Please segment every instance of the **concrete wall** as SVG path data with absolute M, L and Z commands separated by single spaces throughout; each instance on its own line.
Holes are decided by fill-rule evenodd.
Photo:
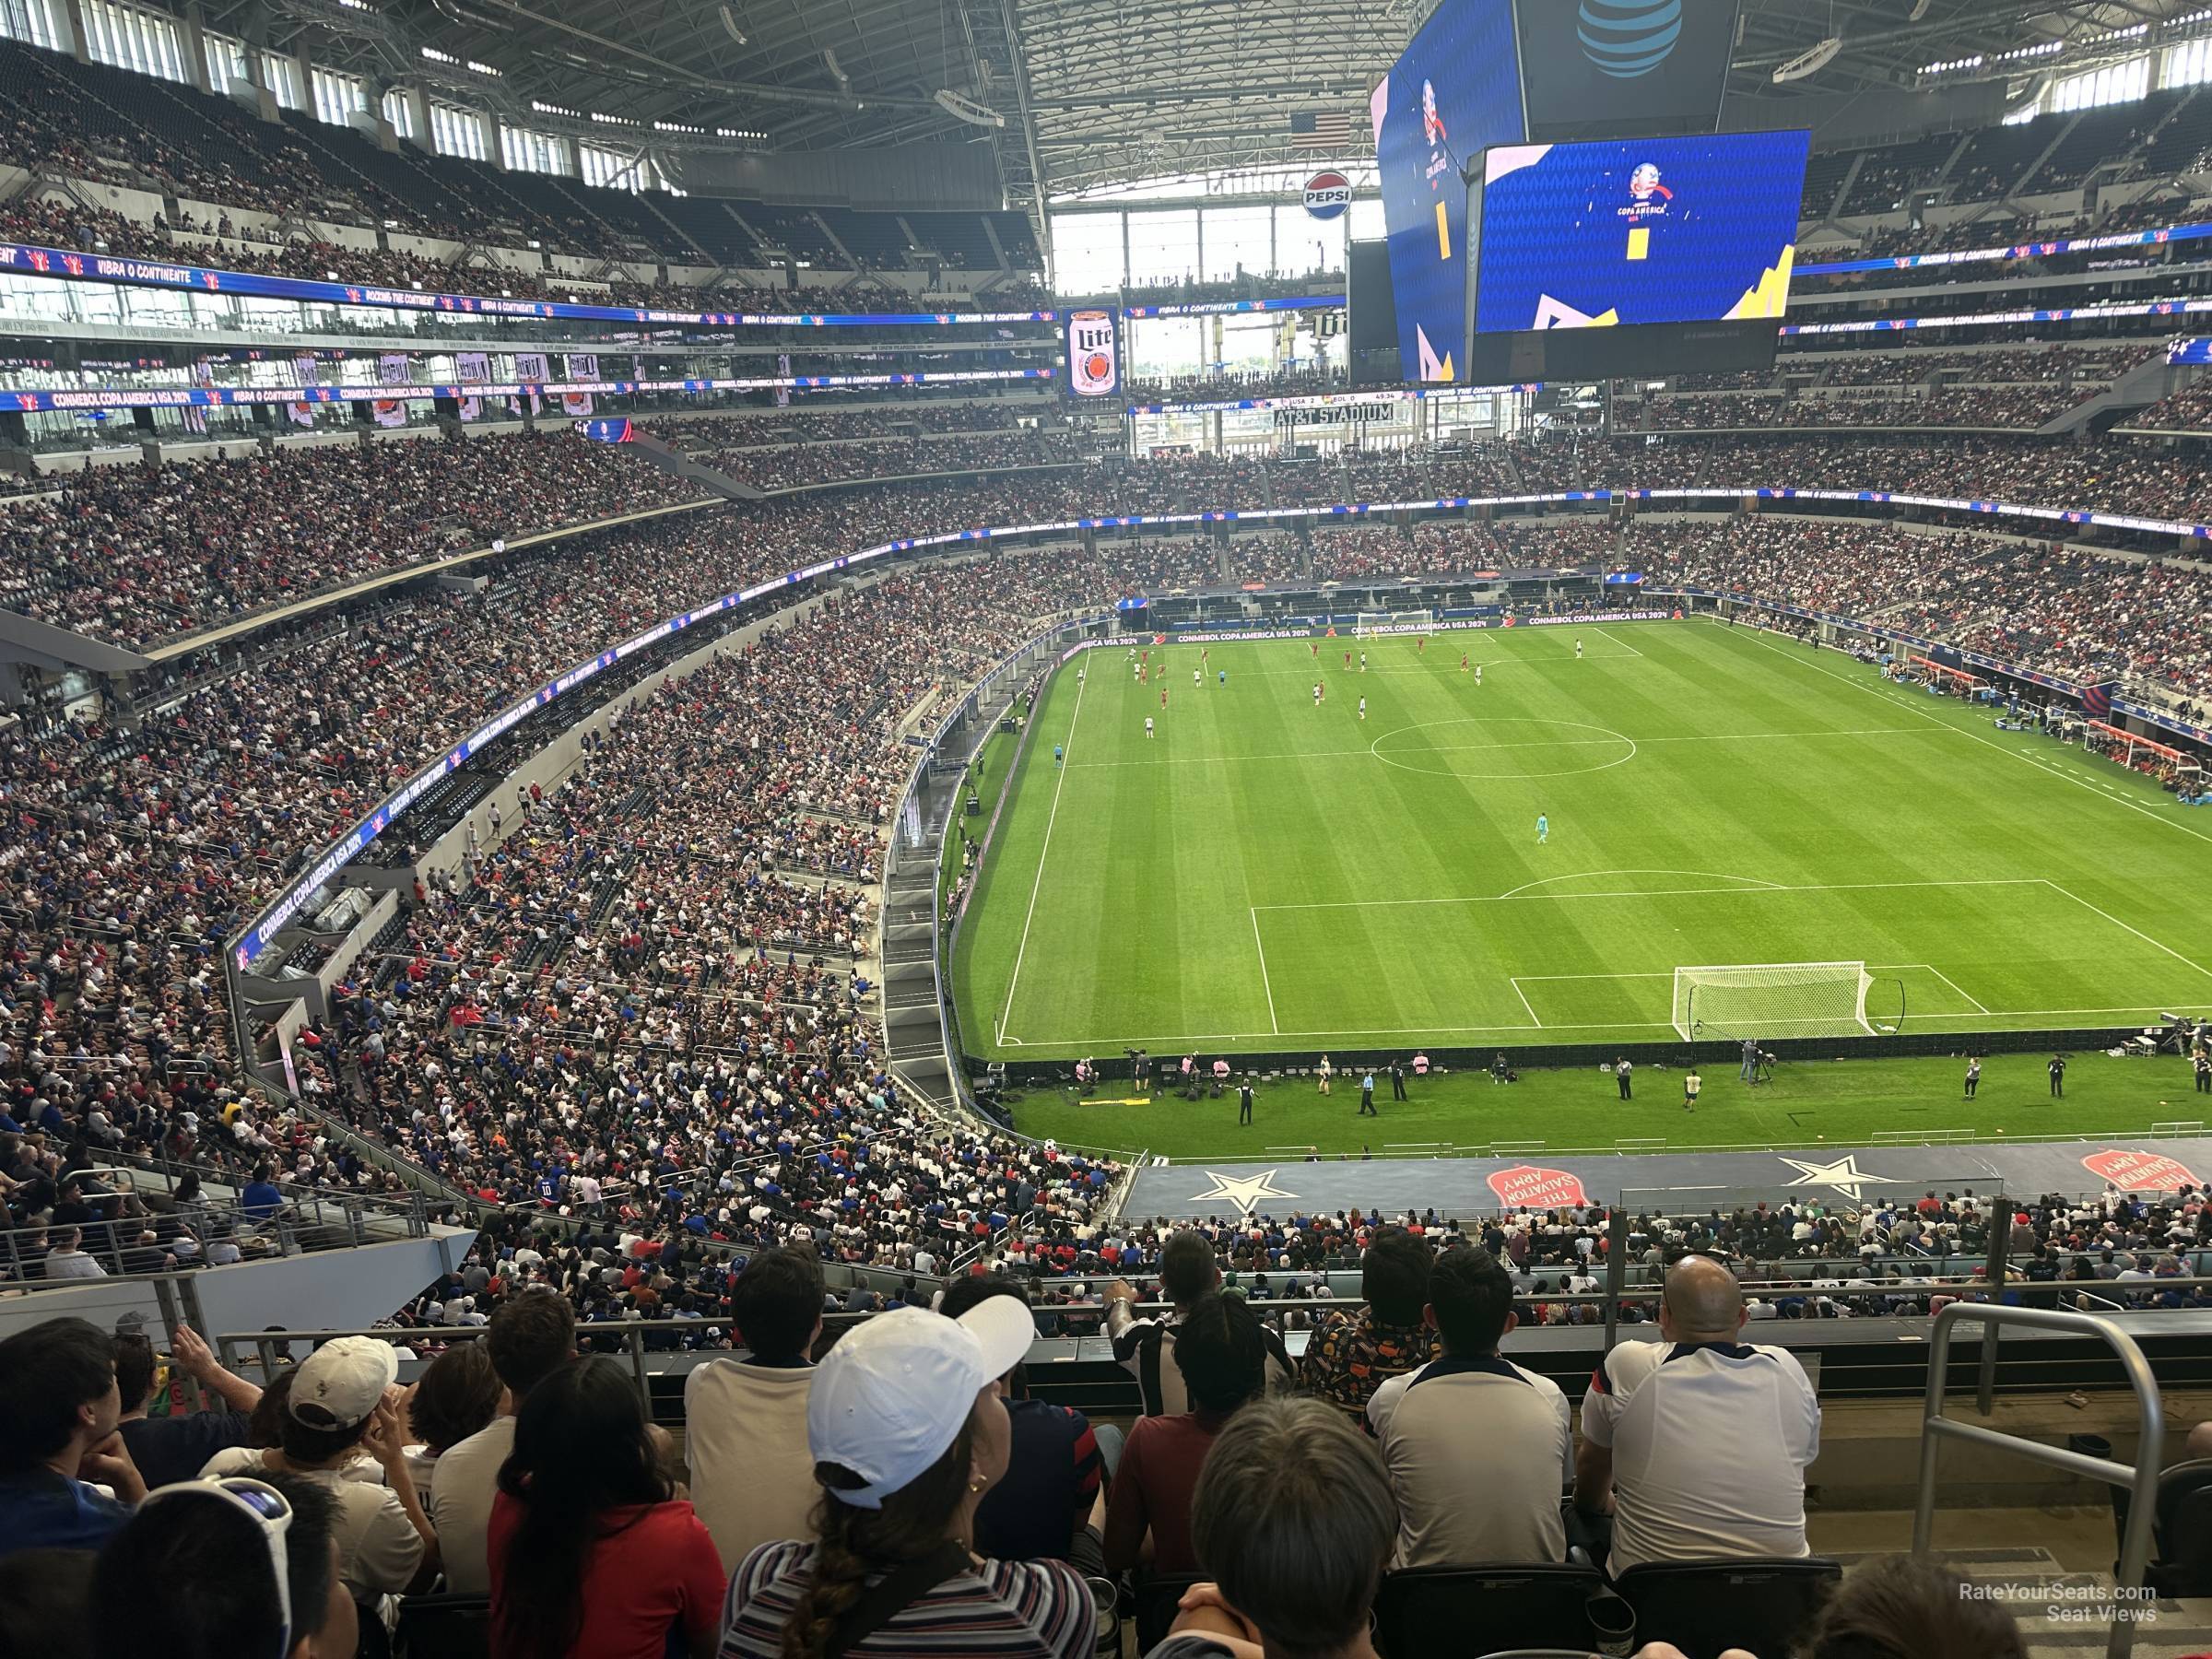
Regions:
M 432 1227 L 430 1236 L 204 1269 L 191 1276 L 190 1288 L 198 1300 L 202 1335 L 256 1333 L 273 1324 L 303 1330 L 367 1328 L 388 1316 L 459 1262 L 476 1235 L 473 1229 Z M 93 1280 L 0 1301 L 0 1338 L 57 1316 L 80 1316 L 109 1331 L 127 1313 L 139 1313 L 152 1331 L 163 1329 L 157 1287 L 149 1283 Z

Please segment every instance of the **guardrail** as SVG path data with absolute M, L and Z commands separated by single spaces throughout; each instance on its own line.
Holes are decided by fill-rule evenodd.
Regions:
M 0 1230 L 0 1278 L 31 1293 L 75 1288 L 98 1280 L 138 1277 L 148 1255 L 158 1262 L 173 1253 L 174 1240 L 141 1238 L 172 1224 L 197 1239 L 202 1253 L 194 1266 L 208 1265 L 205 1253 L 211 1241 L 227 1237 L 241 1246 L 286 1256 L 352 1248 L 394 1239 L 427 1237 L 429 1222 L 419 1193 L 403 1198 L 316 1190 L 289 1195 L 268 1213 L 257 1215 L 241 1201 L 210 1202 L 109 1219 Z M 75 1230 L 82 1236 L 83 1253 L 100 1266 L 100 1273 L 80 1277 L 48 1277 L 44 1271 L 52 1240 Z
M 2049 1309 L 1957 1302 L 1937 1313 L 1931 1335 L 1912 1553 L 1925 1558 L 1931 1551 L 1938 1454 L 1946 1438 L 2028 1459 L 2077 1477 L 2131 1489 L 2131 1504 L 2121 1540 L 2106 1659 L 2127 1659 L 2134 1641 L 2137 1593 L 2145 1584 L 2161 1465 L 2164 1428 L 2159 1387 L 2137 1343 L 2108 1317 Z M 1977 1406 L 1984 1417 L 1991 1408 L 1986 1375 L 2002 1331 L 2008 1325 L 2099 1337 L 2114 1352 L 2127 1377 L 2136 1402 L 2139 1435 L 2135 1465 L 2124 1465 L 1944 1417 L 1951 1342 L 1960 1324 L 1982 1324 L 1985 1378 Z

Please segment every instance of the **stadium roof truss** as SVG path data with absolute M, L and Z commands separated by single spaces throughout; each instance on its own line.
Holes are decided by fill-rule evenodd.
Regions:
M 388 84 L 447 87 L 523 125 L 665 148 L 728 143 L 716 129 L 764 135 L 735 141 L 774 150 L 957 141 L 992 144 L 1010 205 L 1040 217 L 1043 201 L 1110 183 L 1269 164 L 1357 162 L 1372 155 L 1365 96 L 1435 4 L 1429 0 L 206 0 L 204 25 Z M 1926 65 L 1984 59 L 1937 82 L 2002 78 L 2015 87 L 2212 29 L 2204 0 L 1931 0 L 1914 19 L 1915 0 L 1745 0 L 1732 86 L 1767 97 L 1924 86 Z M 1771 72 L 1833 31 L 1844 49 L 1814 76 L 1777 88 Z M 1348 115 L 1349 137 L 1330 148 L 1293 142 L 1293 115 Z M 967 121 L 937 100 L 942 88 L 971 105 Z M 2064 51 L 2019 56 L 2018 48 L 2055 41 Z

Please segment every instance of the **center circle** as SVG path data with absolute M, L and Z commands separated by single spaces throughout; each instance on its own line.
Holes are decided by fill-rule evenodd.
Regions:
M 1397 727 L 1376 737 L 1370 752 L 1384 764 L 1408 771 L 1464 779 L 1524 780 L 1594 772 L 1624 763 L 1637 754 L 1636 743 L 1623 734 L 1592 724 L 1551 719 L 1462 717 Z M 1431 740 L 1413 740 L 1410 734 L 1440 734 Z M 1387 747 L 1401 737 L 1408 740 Z

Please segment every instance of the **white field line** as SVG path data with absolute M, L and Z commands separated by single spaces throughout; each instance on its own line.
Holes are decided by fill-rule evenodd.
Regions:
M 1066 773 L 1065 752 L 1055 787 L 1017 957 L 998 1025 L 999 1041 L 1004 1045 L 1030 934 Z M 1087 682 L 1079 677 L 1077 697 L 1063 749 L 1072 751 L 1073 738 Z
M 1522 989 L 1519 978 L 1512 978 L 1510 982 L 1535 1026 L 1541 1028 L 1543 1023 Z
M 2201 974 L 2212 979 L 2212 970 L 2174 949 L 2076 894 L 2055 882 L 2047 880 L 2042 884 L 2053 890 Z
M 1248 912 L 1252 924 L 1255 947 L 1270 1016 L 1271 1028 L 1279 1032 L 1279 1024 L 1273 1001 L 1271 985 L 1255 909 L 1248 907 Z
M 1464 1036 L 1479 1039 L 1506 1034 L 1581 1030 L 1620 1032 L 1638 1030 L 1674 1031 L 1671 1021 L 1611 1021 L 1537 1026 L 1517 1025 L 1387 1028 L 1382 1027 L 1282 1030 L 1265 1032 L 1159 1033 L 1029 1040 L 1023 1046 L 1071 1048 L 1247 1041 L 1271 1038 L 1345 1039 L 1375 1036 Z M 2099 1016 L 2143 1016 L 2162 1013 L 2212 1013 L 2212 1002 L 2112 1007 L 1991 1010 L 1986 1018 L 2032 1019 Z M 1926 1025 L 1976 1019 L 1977 1015 L 1923 1016 Z
M 1783 893 L 2051 885 L 2043 877 L 2023 877 L 1821 884 L 1807 884 L 1672 889 L 1656 892 L 1618 891 L 1531 894 L 1520 889 L 1501 895 L 1361 900 L 1317 901 L 1258 906 L 1262 910 L 1359 909 L 1449 904 L 1481 904 L 1529 898 L 1558 900 L 1595 899 L 1661 898 L 1733 895 L 1755 897 Z
M 1980 1001 L 1968 993 L 1947 975 L 1929 965 L 1916 965 L 1923 967 L 1970 1004 L 1979 1013 L 1987 1016 L 1990 1012 Z M 1875 971 L 1871 967 L 1867 971 Z
M 1912 705 L 1910 700 L 1888 693 L 1761 639 L 1750 638 L 1749 642 L 1914 713 L 1934 725 L 2013 759 L 2199 841 L 2212 843 L 2212 836 L 2118 794 L 2091 780 L 2072 776 L 2066 771 L 2020 749 L 1999 744 Z
M 1925 727 L 1906 727 L 1790 733 L 1705 734 L 1625 739 L 1635 745 L 1685 743 L 1735 743 L 1774 740 L 1806 741 L 1815 739 L 1927 735 Z M 1066 763 L 1089 768 L 1135 767 L 1230 763 L 1372 756 L 1372 745 L 1361 749 L 1162 757 L 1158 759 Z M 1505 743 L 1430 745 L 1424 752 L 1450 752 L 1502 749 L 1609 746 L 1624 741 L 1620 735 L 1584 739 L 1566 739 Z M 1499 717 L 1503 720 L 1539 717 Z

